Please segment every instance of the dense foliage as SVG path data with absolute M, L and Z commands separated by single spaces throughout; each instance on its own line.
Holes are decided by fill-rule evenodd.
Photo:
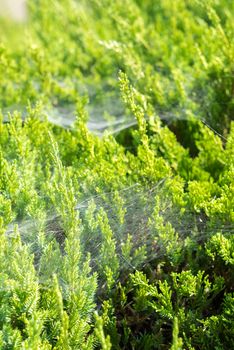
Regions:
M 1 18 L 0 25 L 4 31 L 0 40 L 0 280 L 0 350 L 16 349 L 173 349 L 231 349 L 234 339 L 234 126 L 232 119 L 234 112 L 234 2 L 226 0 L 201 1 L 197 0 L 143 0 L 90 0 L 28 0 L 29 19 L 26 24 L 13 24 Z M 86 127 L 90 112 L 95 116 L 95 110 L 114 124 L 122 114 L 129 121 L 135 119 L 136 125 L 116 134 L 105 132 L 101 138 L 95 135 Z M 70 112 L 77 118 L 71 128 L 63 128 L 50 122 L 50 114 L 65 118 Z

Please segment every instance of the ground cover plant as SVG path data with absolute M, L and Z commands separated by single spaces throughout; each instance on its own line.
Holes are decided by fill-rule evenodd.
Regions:
M 0 109 L 0 349 L 173 349 L 231 349 L 234 342 L 234 125 L 234 42 L 234 2 L 226 0 L 192 1 L 84 0 L 28 0 L 28 22 L 15 24 L 4 18 L 0 19 Z

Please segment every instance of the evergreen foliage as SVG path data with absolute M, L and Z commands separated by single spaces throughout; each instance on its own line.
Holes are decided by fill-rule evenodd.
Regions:
M 226 0 L 160 0 L 156 1 L 144 0 L 79 0 L 28 0 L 28 23 L 14 25 L 1 18 L 0 25 L 5 31 L 0 40 L 0 317 L 0 349 L 57 350 L 80 349 L 169 349 L 174 350 L 191 349 L 231 349 L 234 339 L 234 157 L 234 77 L 233 73 L 234 51 L 234 2 Z M 89 116 L 97 111 L 114 125 L 120 113 L 134 126 L 116 134 L 106 131 L 100 138 L 88 129 Z M 76 120 L 68 129 L 52 123 L 50 118 L 66 118 L 71 112 Z M 105 108 L 106 100 L 112 103 Z

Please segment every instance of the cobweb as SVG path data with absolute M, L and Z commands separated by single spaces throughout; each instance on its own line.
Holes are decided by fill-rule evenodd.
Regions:
M 112 192 L 98 194 L 83 193 L 77 200 L 77 205 L 75 209 L 80 221 L 79 237 L 83 262 L 84 264 L 88 255 L 92 272 L 97 272 L 100 286 L 105 286 L 108 268 L 112 271 L 116 281 L 127 276 L 128 272 L 144 268 L 149 264 L 156 264 L 165 256 L 169 257 L 175 263 L 184 247 L 192 240 L 193 244 L 203 244 L 209 237 L 217 232 L 232 233 L 234 228 L 231 224 L 225 224 L 221 222 L 211 223 L 204 213 L 197 213 L 187 209 L 183 211 L 174 203 L 165 186 L 166 179 L 150 186 L 144 186 L 137 184 Z M 66 253 L 66 245 L 67 235 L 63 228 L 63 219 L 52 210 L 43 220 L 31 219 L 11 224 L 6 233 L 9 240 L 19 233 L 23 244 L 26 244 L 34 255 L 34 262 L 41 284 L 46 288 L 51 282 L 53 274 L 62 275 L 60 263 Z M 116 91 L 106 92 L 107 87 L 103 86 L 104 93 L 100 95 L 94 87 L 83 87 L 83 91 L 88 91 L 90 102 L 86 107 L 89 117 L 87 125 L 91 132 L 101 137 L 105 131 L 114 134 L 136 125 L 136 120 L 133 115 L 127 113 L 119 95 Z M 50 122 L 64 128 L 71 128 L 76 118 L 75 104 L 49 106 L 43 110 Z M 170 112 L 155 107 L 155 112 L 161 119 L 168 123 L 177 120 L 187 120 L 186 108 L 179 106 L 171 106 Z M 109 234 L 108 240 L 100 222 L 105 222 Z M 204 120 L 199 119 L 216 134 L 225 139 Z M 27 117 L 26 111 L 22 110 L 22 119 Z M 49 256 L 47 246 L 54 252 Z M 5 119 L 7 122 L 7 111 L 5 111 Z M 18 229 L 14 228 L 16 223 Z M 108 251 L 112 253 L 111 257 Z
M 118 89 L 111 88 L 103 82 L 102 86 L 98 90 L 93 86 L 89 84 L 79 84 L 79 92 L 80 96 L 88 96 L 89 102 L 85 107 L 88 116 L 87 125 L 89 131 L 99 137 L 101 137 L 105 134 L 110 134 L 115 135 L 127 129 L 137 126 L 137 121 L 134 115 L 130 112 L 126 110 Z M 51 123 L 65 129 L 72 129 L 77 118 L 76 107 L 75 103 L 59 103 L 56 105 L 50 104 L 40 107 L 41 120 L 47 119 Z M 165 124 L 169 125 L 172 123 L 179 121 L 189 121 L 190 117 L 187 112 L 188 110 L 186 106 L 178 105 L 176 102 L 175 105 L 171 105 L 168 110 L 161 106 L 154 106 L 154 110 L 155 116 L 159 117 Z M 18 104 L 7 107 L 2 110 L 3 119 L 4 123 L 9 121 L 9 113 L 11 114 L 15 111 L 19 112 L 24 121 L 27 117 L 27 108 Z M 225 137 L 217 131 L 215 127 L 210 122 L 200 115 L 201 114 L 197 112 L 193 114 L 193 119 L 199 120 L 210 129 L 224 141 L 226 141 Z M 148 120 L 149 118 L 146 114 L 144 119 Z
M 80 221 L 79 231 L 76 235 L 79 239 L 81 252 L 81 261 L 84 265 L 88 255 L 92 273 L 97 272 L 99 283 L 99 288 L 103 289 L 106 283 L 106 274 L 108 270 L 112 270 L 115 281 L 126 279 L 129 273 L 144 268 L 150 264 L 156 266 L 165 256 L 177 265 L 178 259 L 185 246 L 191 242 L 194 248 L 197 244 L 203 244 L 209 237 L 218 232 L 230 234 L 234 229 L 233 225 L 219 223 L 211 224 L 205 214 L 187 211 L 183 211 L 174 203 L 165 186 L 165 179 L 148 188 L 137 184 L 112 192 L 105 192 L 91 196 L 83 194 L 83 198 L 79 200 L 75 209 Z M 50 215 L 42 222 L 32 219 L 19 222 L 17 230 L 12 224 L 5 233 L 10 241 L 19 233 L 23 244 L 27 245 L 34 256 L 34 263 L 39 276 L 41 285 L 45 288 L 49 287 L 54 274 L 62 278 L 61 261 L 66 254 L 66 246 L 67 234 L 63 228 L 63 219 L 55 213 Z M 53 254 L 48 254 L 48 246 L 53 250 Z

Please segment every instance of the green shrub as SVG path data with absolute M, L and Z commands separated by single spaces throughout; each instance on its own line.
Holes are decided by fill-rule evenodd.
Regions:
M 233 225 L 234 219 L 234 178 L 233 69 L 233 4 L 228 0 L 202 1 L 167 0 L 153 1 L 65 0 L 60 1 L 28 0 L 28 23 L 15 25 L 1 19 L 0 25 L 6 30 L 0 41 L 0 236 L 0 349 L 15 349 L 230 349 L 234 341 L 233 263 L 234 259 Z M 97 136 L 90 128 L 93 114 L 101 132 Z

